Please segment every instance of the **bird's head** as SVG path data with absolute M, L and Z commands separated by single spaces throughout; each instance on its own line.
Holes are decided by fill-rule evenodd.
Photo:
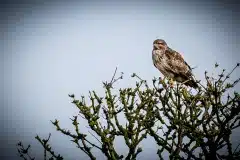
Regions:
M 167 44 L 164 40 L 160 39 L 156 39 L 153 43 L 153 49 L 157 50 L 156 49 L 166 50 L 167 48 Z

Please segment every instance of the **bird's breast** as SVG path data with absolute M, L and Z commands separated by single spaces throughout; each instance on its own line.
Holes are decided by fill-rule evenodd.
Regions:
M 160 70 L 162 73 L 164 70 L 164 63 L 165 65 L 163 54 L 159 52 L 153 51 L 152 58 L 154 66 Z
M 158 59 L 162 59 L 163 57 L 163 53 L 162 52 L 158 50 L 154 50 L 152 55 L 153 59 L 158 60 Z

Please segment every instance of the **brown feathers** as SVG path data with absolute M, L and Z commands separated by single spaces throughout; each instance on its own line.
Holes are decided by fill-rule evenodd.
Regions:
M 177 52 L 168 47 L 165 41 L 160 39 L 154 41 L 154 45 L 152 53 L 152 57 L 154 65 L 163 75 L 169 78 L 171 78 L 179 82 L 183 83 L 188 86 L 196 88 L 198 86 L 196 82 L 194 81 L 193 76 L 191 69 L 191 68 L 185 61 L 181 55 Z

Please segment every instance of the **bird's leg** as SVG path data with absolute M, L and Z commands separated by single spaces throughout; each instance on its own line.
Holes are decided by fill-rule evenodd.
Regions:
M 172 78 L 170 78 L 169 83 L 170 87 L 173 88 L 174 84 L 174 82 Z
M 168 83 L 170 88 L 173 88 L 174 82 L 172 78 L 167 77 L 166 80 L 167 78 L 167 83 Z
M 166 78 L 165 75 L 162 81 L 165 83 Z

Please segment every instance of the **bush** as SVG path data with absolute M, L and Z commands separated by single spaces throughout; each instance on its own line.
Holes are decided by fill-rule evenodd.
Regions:
M 96 156 L 92 153 L 92 148 L 98 149 L 105 155 L 107 160 L 115 160 L 119 159 L 134 160 L 143 150 L 139 145 L 143 140 L 149 136 L 153 137 L 159 148 L 156 154 L 162 159 L 163 152 L 167 152 L 170 159 L 205 159 L 209 160 L 218 159 L 236 159 L 240 158 L 240 152 L 238 147 L 233 149 L 230 139 L 233 130 L 240 126 L 240 94 L 232 91 L 240 79 L 238 79 L 231 84 L 229 79 L 231 74 L 240 65 L 238 64 L 231 72 L 225 75 L 225 69 L 216 77 L 211 77 L 205 72 L 206 86 L 198 81 L 199 87 L 196 89 L 187 88 L 182 84 L 177 84 L 173 87 L 169 85 L 167 81 L 154 78 L 152 87 L 149 87 L 148 83 L 135 74 L 131 77 L 137 78 L 135 87 L 119 89 L 117 94 L 113 93 L 115 83 L 123 78 L 121 76 L 115 79 L 116 69 L 111 82 L 104 82 L 103 85 L 105 92 L 104 96 L 98 95 L 95 91 L 89 92 L 89 96 L 91 103 L 87 104 L 83 96 L 79 99 L 75 98 L 74 94 L 68 96 L 72 98 L 72 102 L 79 110 L 80 116 L 74 116 L 71 120 L 76 132 L 74 134 L 69 131 L 61 128 L 58 120 L 52 121 L 52 123 L 59 132 L 71 138 L 78 148 L 86 154 L 91 160 L 95 160 Z M 35 137 L 44 148 L 44 159 L 55 159 L 60 160 L 64 158 L 60 155 L 55 153 L 48 143 L 51 135 L 50 133 L 48 138 L 44 139 L 37 136 Z M 81 133 L 78 128 L 80 118 L 86 119 L 90 128 L 94 133 L 94 137 L 98 140 L 100 145 L 95 144 L 88 139 L 88 135 Z M 123 137 L 128 150 L 127 155 L 120 155 L 116 149 L 113 143 L 116 137 Z M 34 159 L 28 153 L 30 144 L 26 149 L 20 141 L 17 145 L 19 154 L 23 159 Z M 124 114 L 127 124 L 120 123 L 119 114 Z M 222 149 L 227 150 L 227 154 L 220 153 Z M 216 63 L 215 67 L 219 67 Z

